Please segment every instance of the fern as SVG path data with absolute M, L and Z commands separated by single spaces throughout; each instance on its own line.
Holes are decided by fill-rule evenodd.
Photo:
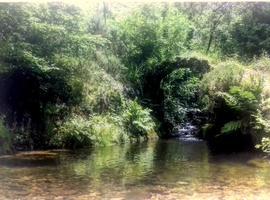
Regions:
M 221 129 L 221 134 L 218 135 L 220 135 L 229 134 L 235 132 L 241 128 L 241 121 L 239 120 L 237 121 L 231 121 L 225 124 L 224 125 Z

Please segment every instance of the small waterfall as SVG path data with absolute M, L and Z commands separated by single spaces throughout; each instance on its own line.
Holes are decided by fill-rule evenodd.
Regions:
M 194 125 L 193 125 L 190 123 L 185 123 L 178 127 L 177 131 L 177 135 L 180 140 L 187 141 L 201 141 L 201 139 L 197 138 L 196 135 L 198 132 L 198 127 Z

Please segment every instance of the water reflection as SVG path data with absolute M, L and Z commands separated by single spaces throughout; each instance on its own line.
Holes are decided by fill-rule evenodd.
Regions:
M 0 159 L 0 199 L 14 199 L 18 198 L 23 199 L 52 199 L 57 197 L 62 198 L 68 197 L 70 199 L 100 199 L 116 197 L 122 199 L 162 199 L 166 198 L 187 199 L 207 199 L 211 198 L 216 199 L 224 197 L 234 199 L 240 198 L 251 199 L 257 198 L 262 199 L 266 198 L 270 192 L 270 165 L 268 161 L 261 158 L 261 155 L 256 155 L 252 153 L 245 153 L 221 155 L 212 155 L 209 151 L 207 145 L 203 142 L 168 140 L 107 147 L 103 147 L 77 152 L 54 152 L 57 156 L 48 157 L 42 155 L 22 160 L 14 157 L 14 162 L 10 162 L 11 158 L 9 158 L 9 162 L 5 159 Z

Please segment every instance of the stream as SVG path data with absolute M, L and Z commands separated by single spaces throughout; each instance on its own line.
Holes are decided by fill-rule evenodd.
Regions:
M 5 156 L 0 158 L 0 199 L 75 199 L 174 199 L 223 199 L 253 199 L 269 199 L 270 193 L 270 162 L 261 154 L 248 152 L 224 154 L 212 154 L 207 145 L 204 141 L 190 139 L 176 138 L 177 139 L 149 141 L 144 143 L 119 145 L 104 147 L 97 147 L 92 149 L 77 151 L 50 151 L 22 153 L 15 156 Z

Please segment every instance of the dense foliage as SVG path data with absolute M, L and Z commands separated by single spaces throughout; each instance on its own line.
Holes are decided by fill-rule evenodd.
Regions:
M 56 147 L 78 148 L 93 145 L 109 145 L 117 143 L 146 140 L 157 133 L 161 137 L 170 137 L 176 128 L 190 122 L 202 127 L 201 137 L 218 144 L 225 142 L 226 146 L 235 142 L 235 146 L 256 145 L 263 137 L 262 144 L 257 146 L 269 152 L 270 108 L 270 93 L 269 84 L 270 60 L 268 56 L 270 49 L 270 13 L 270 3 L 182 3 L 149 5 L 140 3 L 130 12 L 124 14 L 104 2 L 92 10 L 59 3 L 37 4 L 0 4 L 0 99 L 1 107 L 0 142 L 6 149 L 14 147 L 18 149 L 38 149 Z
M 202 86 L 208 102 L 208 106 L 207 110 L 210 111 L 212 124 L 208 124 L 208 130 L 204 132 L 204 137 L 210 139 L 225 140 L 227 139 L 231 146 L 238 140 L 243 140 L 247 137 L 254 136 L 255 133 L 253 128 L 255 123 L 255 118 L 258 114 L 259 106 L 259 102 L 261 101 L 262 87 L 262 78 L 259 73 L 241 65 L 241 64 L 234 62 L 226 62 L 219 65 L 213 70 L 207 74 L 205 76 L 202 82 Z M 232 143 L 232 135 L 236 137 Z M 234 145 L 238 145 L 238 141 L 237 143 Z

